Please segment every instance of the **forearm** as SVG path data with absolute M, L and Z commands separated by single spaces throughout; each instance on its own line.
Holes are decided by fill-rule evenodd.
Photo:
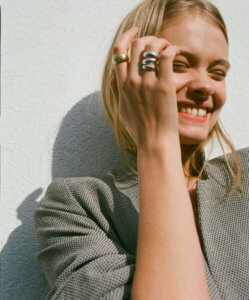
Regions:
M 192 300 L 209 299 L 209 297 L 200 245 L 197 232 L 195 225 L 194 216 L 182 168 L 181 161 L 180 147 L 178 139 L 176 139 L 167 144 L 163 148 L 150 151 L 138 150 L 139 195 L 140 211 L 139 215 L 138 236 L 136 266 L 132 289 L 132 300 L 143 299 L 160 299 L 165 300 L 170 299 L 190 299 Z

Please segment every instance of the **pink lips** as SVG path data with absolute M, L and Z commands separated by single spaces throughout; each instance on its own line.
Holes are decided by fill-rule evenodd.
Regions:
M 180 116 L 187 119 L 198 122 L 203 123 L 205 123 L 207 119 L 208 115 L 208 114 L 205 116 L 201 117 L 199 116 L 195 116 L 191 114 L 180 112 L 178 112 L 179 116 Z

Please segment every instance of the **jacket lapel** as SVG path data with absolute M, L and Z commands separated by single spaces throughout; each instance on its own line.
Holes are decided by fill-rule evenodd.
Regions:
M 205 170 L 207 175 L 207 180 L 197 181 L 197 197 L 198 205 L 199 223 L 202 239 L 201 243 L 204 257 L 206 262 L 206 272 L 210 278 L 208 283 L 210 288 L 219 290 L 223 299 L 240 299 L 243 292 L 248 295 L 249 269 L 249 200 L 248 184 L 247 182 L 249 175 L 247 166 L 243 171 L 242 186 L 245 192 L 241 195 L 238 191 L 230 191 L 233 183 L 223 157 L 219 157 L 209 162 Z

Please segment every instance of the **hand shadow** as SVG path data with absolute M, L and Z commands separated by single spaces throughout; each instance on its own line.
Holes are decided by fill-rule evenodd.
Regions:
M 111 169 L 123 162 L 117 146 L 114 133 L 100 104 L 100 92 L 95 92 L 82 99 L 71 109 L 63 119 L 54 144 L 52 160 L 52 179 L 60 177 L 94 176 L 103 175 Z M 42 193 L 47 187 L 39 187 L 25 198 L 17 210 L 18 217 L 21 223 L 10 235 L 1 253 L 1 300 L 7 299 L 34 300 L 43 299 L 48 292 L 49 287 L 41 268 L 35 257 L 36 247 L 32 219 L 37 202 Z

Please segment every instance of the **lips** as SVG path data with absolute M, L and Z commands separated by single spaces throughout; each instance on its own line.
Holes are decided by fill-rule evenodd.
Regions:
M 189 120 L 197 122 L 204 123 L 208 120 L 208 116 L 210 115 L 206 114 L 205 116 L 197 116 L 187 113 L 178 112 L 179 116 L 185 119 L 189 119 Z

